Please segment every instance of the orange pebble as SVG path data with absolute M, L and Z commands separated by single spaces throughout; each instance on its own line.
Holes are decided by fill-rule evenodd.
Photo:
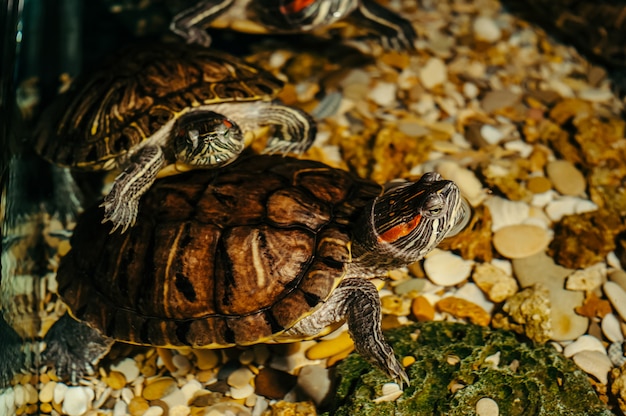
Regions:
M 419 296 L 414 298 L 411 305 L 411 313 L 414 318 L 418 321 L 422 322 L 427 321 L 431 321 L 434 319 L 435 309 L 427 299 L 423 296 Z
M 473 323 L 479 325 L 486 326 L 489 324 L 491 317 L 483 308 L 474 303 L 461 298 L 453 297 L 447 297 L 437 302 L 436 306 L 439 311 L 449 313 L 458 318 L 467 318 Z

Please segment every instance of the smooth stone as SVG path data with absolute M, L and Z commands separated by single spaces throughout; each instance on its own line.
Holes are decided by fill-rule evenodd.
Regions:
M 604 282 L 603 289 L 606 296 L 620 316 L 622 320 L 626 320 L 626 291 L 616 283 L 612 281 Z
M 297 381 L 297 377 L 282 371 L 276 370 L 268 367 L 264 367 L 259 372 L 255 378 L 254 382 L 255 390 L 255 394 L 263 396 L 269 399 L 283 399 L 287 393 L 293 389 Z M 304 369 L 310 366 L 306 366 L 301 369 L 299 374 L 301 374 Z
M 473 23 L 473 30 L 475 35 L 477 39 L 492 43 L 496 42 L 501 39 L 502 33 L 500 29 L 494 20 L 488 17 L 484 16 L 478 16 Z
M 485 113 L 490 114 L 497 110 L 508 107 L 514 106 L 520 99 L 520 95 L 509 90 L 505 89 L 499 90 L 491 90 L 485 94 L 481 101 L 481 107 Z
M 576 198 L 572 197 L 564 197 L 562 198 L 556 199 L 549 202 L 545 205 L 545 212 L 548 217 L 554 222 L 560 221 L 564 216 L 571 215 L 575 214 L 576 210 L 577 202 Z
M 313 360 L 307 356 L 309 349 L 318 344 L 318 342 L 313 339 L 274 347 L 274 351 L 279 350 L 279 353 L 274 352 L 269 362 L 269 367 L 292 374 L 296 373 L 299 368 L 306 365 L 321 363 L 321 358 L 319 361 Z
M 66 384 L 62 383 L 58 382 L 60 383 L 57 383 L 54 389 L 53 399 L 54 403 L 60 403 L 62 402 L 66 392 L 69 388 Z
M 198 381 L 194 379 L 190 379 L 192 380 L 188 380 L 186 384 L 181 387 L 180 388 L 180 389 L 184 395 L 187 401 L 191 400 L 196 392 L 202 390 L 203 388 L 202 384 Z
M 529 217 L 530 209 L 529 205 L 527 203 L 519 201 L 511 201 L 500 197 L 494 196 L 488 198 L 485 202 L 485 204 L 488 208 L 492 218 L 492 231 L 495 232 L 502 228 L 507 226 L 520 224 Z
M 126 358 L 116 364 L 111 365 L 111 370 L 119 372 L 123 374 L 127 382 L 130 383 L 136 379 L 140 375 L 140 370 L 135 360 L 131 358 Z
M 450 252 L 436 249 L 429 254 L 424 261 L 424 270 L 429 279 L 434 283 L 441 286 L 454 286 L 468 279 L 470 275 L 473 265 L 473 261 L 466 260 L 461 257 Z
M 494 307 L 494 303 L 489 300 L 486 296 L 484 292 L 478 287 L 478 285 L 472 282 L 468 282 L 458 289 L 454 294 L 454 296 L 459 298 L 464 299 L 475 304 L 479 306 L 487 312 L 491 313 Z
M 489 144 L 498 144 L 504 137 L 503 133 L 500 130 L 493 126 L 488 124 L 483 124 L 480 129 L 480 133 L 483 139 Z
M 64 396 L 62 409 L 68 416 L 79 416 L 83 414 L 88 410 L 94 395 L 93 391 L 84 387 L 74 387 L 72 386 L 67 389 Z
M 597 351 L 581 351 L 571 357 L 577 366 L 587 373 L 593 376 L 605 385 L 608 383 L 608 373 L 611 369 L 613 365 L 606 353 L 601 353 Z
M 602 102 L 611 100 L 614 96 L 612 92 L 608 89 L 590 88 L 582 90 L 578 93 L 579 98 L 589 101 L 596 102 Z
M 231 387 L 230 391 L 230 395 L 233 399 L 237 400 L 246 398 L 251 395 L 254 394 L 254 388 L 252 385 L 248 384 L 246 385 L 238 388 L 234 387 Z
M 582 351 L 597 351 L 606 354 L 606 350 L 604 346 L 601 341 L 597 338 L 591 335 L 582 335 L 573 342 L 564 347 L 563 354 L 567 357 L 571 357 L 576 354 Z
M 397 88 L 396 84 L 388 82 L 379 81 L 368 93 L 368 98 L 373 101 L 377 104 L 382 107 L 387 107 L 391 105 L 396 102 L 396 98 Z
M 556 160 L 548 163 L 546 167 L 546 172 L 552 183 L 555 189 L 563 195 L 576 196 L 583 194 L 586 188 L 586 181 L 582 173 L 570 162 L 566 160 Z
M 184 393 L 179 388 L 175 388 L 174 390 L 169 392 L 168 394 L 161 398 L 161 401 L 167 404 L 171 411 L 172 408 L 176 406 L 183 405 L 187 405 L 187 399 Z
M 477 416 L 499 416 L 499 407 L 497 403 L 493 399 L 486 397 L 479 399 L 476 403 L 476 412 Z
M 115 404 L 113 410 L 113 416 L 125 416 L 129 413 L 127 412 L 128 408 L 127 404 L 123 401 L 122 400 L 118 400 Z
M 613 270 L 612 270 L 608 273 L 608 277 L 609 281 L 613 282 L 625 290 L 626 290 L 626 271 L 617 269 Z
M 442 84 L 447 80 L 447 67 L 444 61 L 438 58 L 430 58 L 422 67 L 419 73 L 419 78 L 424 88 L 429 89 L 433 88 L 437 85 Z
M 420 278 L 410 278 L 394 286 L 394 293 L 398 295 L 406 295 L 412 292 L 416 293 L 420 293 L 424 288 L 426 283 L 426 279 Z
M 214 368 L 219 364 L 219 357 L 216 351 L 211 349 L 194 349 L 193 352 L 196 357 L 196 366 L 201 370 L 206 370 Z
M 160 416 L 164 414 L 164 410 L 162 407 L 156 406 L 151 406 L 141 415 L 144 416 Z
M 232 387 L 237 388 L 242 388 L 247 385 L 250 384 L 250 380 L 254 377 L 254 373 L 246 367 L 243 367 L 238 369 L 231 373 L 227 379 L 227 383 Z
M 315 344 L 306 351 L 306 357 L 311 360 L 315 360 L 328 358 L 354 346 L 354 344 L 348 332 L 344 332 L 332 339 L 322 341 Z
M 607 349 L 607 355 L 613 364 L 613 365 L 617 367 L 621 367 L 626 361 L 626 356 L 624 356 L 624 344 L 621 342 L 612 342 Z
M 39 393 L 39 400 L 43 403 L 47 403 L 52 401 L 54 397 L 54 393 L 57 382 L 53 381 L 48 381 L 44 386 Z
M 145 387 L 142 393 L 143 397 L 148 400 L 153 400 L 160 399 L 170 393 L 176 389 L 176 384 L 175 380 L 169 377 L 166 377 L 159 379 L 152 382 Z
M 326 403 L 331 397 L 330 393 L 332 384 L 332 380 L 328 369 L 317 365 L 311 365 L 309 366 L 304 366 L 298 375 L 297 384 L 298 388 L 304 395 L 312 400 L 318 407 Z
M 522 258 L 534 255 L 545 250 L 550 242 L 550 237 L 546 230 L 538 226 L 526 224 L 520 224 L 516 225 L 511 225 L 503 227 L 494 233 L 493 238 L 493 246 L 502 256 L 512 259 Z
M 19 407 L 23 406 L 26 402 L 26 395 L 25 390 L 23 385 L 19 384 L 18 384 L 13 387 L 14 394 L 14 398 L 15 406 Z
M 586 333 L 589 323 L 589 319 L 575 313 L 574 309 L 584 303 L 584 293 L 576 291 L 563 290 L 565 278 L 574 271 L 555 264 L 553 259 L 544 252 L 535 255 L 519 259 L 512 260 L 514 274 L 523 289 L 538 283 L 544 285 L 548 288 L 551 305 L 550 316 L 552 327 L 552 334 L 551 339 L 557 341 L 568 341 L 573 340 Z
M 533 193 L 538 194 L 543 193 L 549 191 L 552 187 L 552 183 L 548 178 L 541 176 L 537 176 L 529 179 L 526 184 L 527 189 Z
M 577 270 L 568 277 L 566 283 L 566 289 L 570 290 L 593 291 L 601 286 L 606 281 L 607 275 L 607 271 L 606 264 L 602 262 L 586 268 L 585 269 Z
M 467 98 L 472 99 L 476 98 L 479 94 L 480 93 L 480 89 L 473 83 L 469 82 L 465 82 L 463 85 L 463 90 L 462 88 L 463 93 Z
M 176 374 L 178 376 L 184 375 L 188 373 L 192 368 L 191 363 L 187 357 L 181 354 L 177 354 L 172 357 L 172 362 L 177 369 Z
M 602 332 L 607 339 L 614 343 L 623 343 L 625 338 L 621 329 L 621 323 L 614 313 L 609 313 L 602 318 L 601 326 Z

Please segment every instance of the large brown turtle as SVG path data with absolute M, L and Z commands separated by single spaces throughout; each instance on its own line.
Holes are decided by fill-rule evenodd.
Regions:
M 194 171 L 160 180 L 143 197 L 136 226 L 125 233 L 109 233 L 111 224 L 102 224 L 102 208 L 88 209 L 80 218 L 71 241 L 73 249 L 62 259 L 58 272 L 59 293 L 74 318 L 62 317 L 47 333 L 45 359 L 55 363 L 58 376 L 77 378 L 105 353 L 113 341 L 170 348 L 219 348 L 269 342 L 290 342 L 316 336 L 335 323 L 346 320 L 357 351 L 393 379 L 408 382 L 407 374 L 381 333 L 381 306 L 377 289 L 370 279 L 384 276 L 387 271 L 419 260 L 461 223 L 466 214 L 456 185 L 433 172 L 424 174 L 419 181 L 396 185 L 384 191 L 380 185 L 318 162 L 268 155 L 253 155 L 217 171 Z
M 59 165 L 82 170 L 122 170 L 103 203 L 105 210 L 104 221 L 110 221 L 123 232 L 135 222 L 139 200 L 159 175 L 194 168 L 214 168 L 223 166 L 235 160 L 262 126 L 272 126 L 273 133 L 264 151 L 271 153 L 303 152 L 312 144 L 316 133 L 315 123 L 309 115 L 296 108 L 280 104 L 274 100 L 284 83 L 267 72 L 233 56 L 194 45 L 175 43 L 149 43 L 129 46 L 116 54 L 95 72 L 87 73 L 72 83 L 72 89 L 60 97 L 58 102 L 46 111 L 36 129 L 35 148 L 44 158 Z

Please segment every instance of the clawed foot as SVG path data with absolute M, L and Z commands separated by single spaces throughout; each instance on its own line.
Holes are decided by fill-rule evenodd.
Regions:
M 94 366 L 111 348 L 114 340 L 102 336 L 99 332 L 83 323 L 79 322 L 64 314 L 51 328 L 45 336 L 46 347 L 42 355 L 42 361 L 56 370 L 56 375 L 61 379 L 76 383 L 84 376 L 93 374 L 95 370 Z
M 123 234 L 128 228 L 133 226 L 135 223 L 138 211 L 138 199 L 130 198 L 125 200 L 110 192 L 105 198 L 103 203 L 99 206 L 104 208 L 105 214 L 102 223 L 109 221 L 112 222 L 113 226 L 110 232 L 111 234 L 120 227 Z

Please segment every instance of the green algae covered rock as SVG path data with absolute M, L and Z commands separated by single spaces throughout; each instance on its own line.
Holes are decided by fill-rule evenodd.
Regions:
M 585 374 L 571 361 L 549 346 L 536 346 L 511 332 L 472 325 L 441 322 L 428 322 L 400 327 L 385 333 L 399 358 L 412 356 L 417 360 L 406 368 L 411 383 L 397 400 L 376 403 L 374 399 L 381 396 L 382 386 L 389 381 L 382 372 L 372 367 L 356 354 L 350 356 L 337 367 L 339 378 L 337 392 L 332 407 L 327 414 L 352 416 L 449 415 L 474 415 L 477 401 L 483 398 L 490 398 L 498 404 L 500 415 L 612 415 L 595 393 Z

